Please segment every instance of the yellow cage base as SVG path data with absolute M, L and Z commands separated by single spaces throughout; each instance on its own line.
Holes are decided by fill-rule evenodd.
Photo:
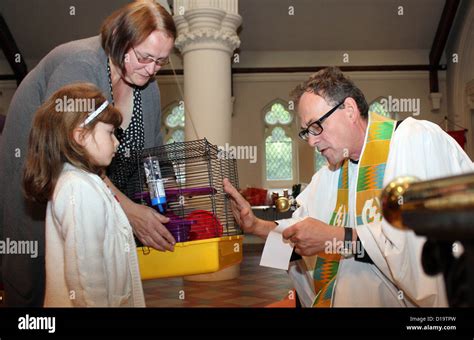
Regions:
M 223 269 L 242 262 L 242 247 L 243 235 L 229 236 L 224 237 L 178 243 L 175 245 L 174 252 L 162 252 L 146 247 L 141 247 L 137 248 L 138 254 L 138 258 L 142 280 L 203 274 L 216 272 Z

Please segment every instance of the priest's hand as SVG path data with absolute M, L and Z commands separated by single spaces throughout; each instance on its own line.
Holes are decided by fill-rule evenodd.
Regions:
M 224 189 L 227 194 L 229 194 L 230 198 L 232 212 L 237 222 L 245 233 L 255 233 L 257 219 L 253 212 L 249 203 L 237 190 L 230 182 L 226 177 L 223 181 Z
M 344 238 L 343 237 L 343 228 L 338 228 L 327 224 L 317 219 L 308 217 L 286 229 L 283 233 L 283 237 L 293 243 L 295 247 L 295 252 L 303 256 L 311 256 L 320 252 L 324 252 L 328 245 L 329 241 L 331 245 Z

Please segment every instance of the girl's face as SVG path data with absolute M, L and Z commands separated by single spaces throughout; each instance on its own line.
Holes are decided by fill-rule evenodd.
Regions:
M 116 152 L 119 142 L 115 136 L 114 129 L 113 125 L 104 123 L 99 121 L 95 126 L 92 132 L 86 135 L 84 141 L 84 146 L 91 158 L 93 163 L 97 166 L 102 166 L 104 167 L 109 166 Z
M 169 56 L 174 45 L 174 40 L 166 35 L 165 33 L 156 30 L 149 35 L 143 42 L 135 46 L 128 51 L 126 55 L 125 68 L 126 72 L 124 78 L 126 82 L 140 87 L 146 85 L 150 80 L 161 68 Z

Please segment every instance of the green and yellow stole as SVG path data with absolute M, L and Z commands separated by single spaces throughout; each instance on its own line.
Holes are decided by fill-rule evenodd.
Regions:
M 361 225 L 382 221 L 381 207 L 379 198 L 381 193 L 386 163 L 388 157 L 391 139 L 397 122 L 372 112 L 369 115 L 368 127 L 364 145 L 358 167 L 356 201 L 356 224 Z M 316 296 L 313 307 L 331 307 L 333 294 L 339 266 L 341 254 L 329 253 L 318 253 L 313 276 Z M 338 185 L 337 202 L 329 224 L 338 227 L 344 227 L 348 225 L 349 208 L 349 187 L 348 164 L 349 160 L 345 160 L 340 170 Z

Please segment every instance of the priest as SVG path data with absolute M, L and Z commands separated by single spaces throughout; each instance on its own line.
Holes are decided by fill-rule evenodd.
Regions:
M 361 90 L 337 68 L 330 67 L 322 70 L 312 76 L 292 92 L 296 104 L 301 129 L 299 136 L 312 147 L 317 148 L 328 161 L 328 165 L 314 174 L 311 182 L 297 198 L 299 206 L 290 219 L 275 221 L 266 221 L 255 217 L 249 205 L 228 181 L 224 181 L 225 189 L 232 199 L 233 214 L 244 230 L 264 238 L 278 225 L 286 227 L 282 236 L 294 244 L 296 252 L 303 256 L 313 277 L 314 297 L 313 307 L 439 307 L 448 305 L 442 275 L 431 277 L 424 273 L 421 263 L 421 253 L 425 238 L 416 235 L 411 231 L 402 231 L 393 227 L 382 219 L 380 198 L 381 190 L 395 177 L 407 175 L 426 180 L 474 171 L 473 163 L 459 145 L 437 125 L 427 121 L 410 118 L 398 122 L 368 111 L 368 105 Z

